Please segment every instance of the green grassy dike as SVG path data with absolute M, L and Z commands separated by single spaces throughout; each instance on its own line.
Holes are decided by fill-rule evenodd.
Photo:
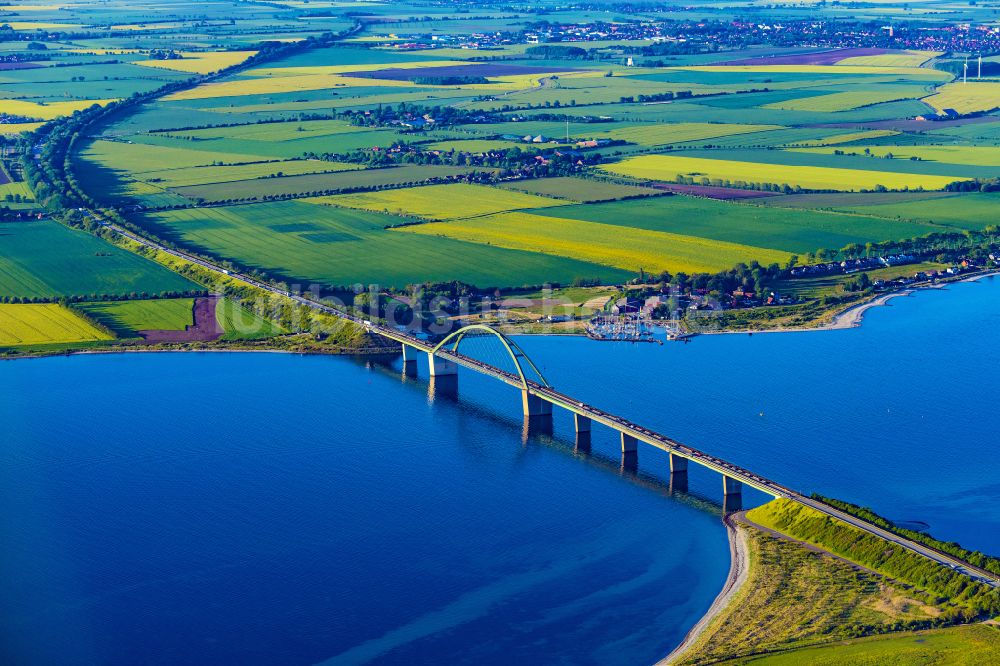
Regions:
M 670 663 L 697 666 L 712 664 L 861 664 L 873 666 L 913 664 L 995 664 L 1000 654 L 1000 627 L 983 621 L 996 616 L 1000 592 L 973 582 L 966 577 L 791 501 L 775 500 L 735 520 L 746 537 L 748 578 L 728 603 L 687 650 Z

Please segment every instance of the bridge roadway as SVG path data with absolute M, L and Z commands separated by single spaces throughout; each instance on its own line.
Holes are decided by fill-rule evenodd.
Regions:
M 689 460 L 774 497 L 792 500 L 830 517 L 835 518 L 877 537 L 900 546 L 938 563 L 963 573 L 977 581 L 995 587 L 1000 587 L 1000 576 L 962 561 L 948 554 L 898 535 L 717 457 L 680 443 L 659 433 L 575 399 L 556 390 L 528 380 L 522 381 L 522 377 L 445 348 L 436 351 L 437 356 L 504 382 L 520 390 L 524 390 L 540 399 L 618 431 L 669 453 Z M 342 309 L 314 301 L 299 294 L 284 290 L 246 275 L 225 270 L 215 264 L 175 249 L 169 248 L 101 218 L 94 211 L 89 211 L 98 223 L 143 246 L 172 255 L 211 271 L 245 282 L 263 290 L 286 297 L 305 306 L 359 324 L 373 333 L 429 354 L 434 353 L 435 346 L 401 331 L 366 320 Z

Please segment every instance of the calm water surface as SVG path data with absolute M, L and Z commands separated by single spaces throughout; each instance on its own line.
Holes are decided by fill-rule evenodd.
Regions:
M 665 455 L 643 449 L 638 476 L 619 470 L 612 433 L 595 431 L 592 456 L 573 453 L 570 417 L 557 413 L 554 437 L 523 437 L 516 393 L 485 378 L 462 375 L 459 401 L 429 394 L 425 379 L 403 380 L 397 367 L 371 366 L 345 359 L 263 354 L 137 354 L 44 359 L 0 364 L 0 508 L 0 655 L 11 664 L 256 663 L 489 663 L 644 664 L 665 655 L 710 604 L 728 570 L 728 549 L 718 515 L 719 477 L 692 471 L 692 495 L 670 495 L 662 483 Z M 806 334 L 702 337 L 687 345 L 620 345 L 550 337 L 519 340 L 555 386 L 798 488 L 865 503 L 895 519 L 926 521 L 934 534 L 1000 553 L 1000 489 L 996 437 L 995 350 L 1000 342 L 1000 281 L 984 281 L 902 299 L 870 312 L 862 329 Z

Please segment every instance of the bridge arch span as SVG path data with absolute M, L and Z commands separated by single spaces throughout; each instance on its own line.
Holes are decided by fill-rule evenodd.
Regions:
M 551 386 L 540 371 L 517 343 L 493 327 L 482 324 L 471 324 L 454 331 L 439 342 L 430 353 L 435 354 L 442 349 L 447 349 L 455 353 L 460 353 L 461 343 L 474 337 L 482 337 L 493 336 L 500 344 L 502 349 L 511 359 L 521 381 L 522 388 L 527 390 L 529 386 L 529 379 L 526 370 L 533 374 L 536 379 L 530 380 L 547 388 Z

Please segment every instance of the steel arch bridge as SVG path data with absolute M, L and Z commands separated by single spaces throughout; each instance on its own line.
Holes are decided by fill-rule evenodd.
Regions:
M 524 352 L 517 343 L 496 329 L 482 324 L 472 324 L 461 328 L 451 333 L 443 339 L 431 350 L 431 354 L 437 355 L 440 350 L 446 349 L 454 354 L 460 354 L 467 358 L 475 358 L 469 354 L 461 352 L 462 343 L 466 342 L 466 350 L 469 351 L 470 342 L 482 340 L 490 341 L 494 340 L 499 341 L 501 360 L 505 352 L 512 363 L 520 382 L 522 389 L 527 390 L 531 384 L 549 388 L 550 384 L 535 364 Z M 493 359 L 488 359 L 487 364 L 497 369 L 503 368 Z

